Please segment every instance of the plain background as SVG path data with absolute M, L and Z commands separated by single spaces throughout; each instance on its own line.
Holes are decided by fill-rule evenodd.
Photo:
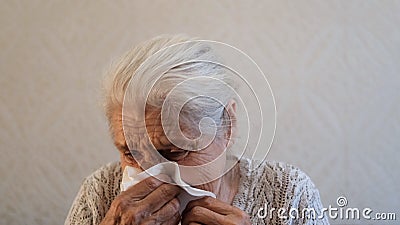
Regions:
M 310 175 L 318 188 L 324 205 L 336 207 L 336 199 L 343 195 L 347 197 L 349 207 L 370 207 L 376 212 L 396 212 L 400 218 L 399 170 L 397 165 L 400 158 L 400 28 L 400 5 L 398 1 L 214 1 L 46 1 L 2 1 L 0 9 L 0 146 L 2 155 L 0 159 L 0 224 L 62 224 L 83 179 L 103 164 L 118 159 L 118 154 L 111 141 L 101 105 L 101 82 L 104 72 L 114 59 L 139 42 L 164 33 L 183 33 L 234 45 L 248 54 L 257 62 L 268 78 L 276 98 L 278 114 L 276 137 L 267 159 L 283 161 L 296 165 Z M 331 224 L 366 224 L 362 221 L 331 220 Z M 398 224 L 382 221 L 378 224 Z

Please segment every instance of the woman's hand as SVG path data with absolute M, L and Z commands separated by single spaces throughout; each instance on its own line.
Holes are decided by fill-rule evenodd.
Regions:
M 205 225 L 228 225 L 232 224 L 237 225 L 250 225 L 250 217 L 243 211 L 236 207 L 230 205 L 224 202 L 214 198 L 210 197 L 206 197 L 198 200 L 191 201 L 187 206 L 182 216 L 182 225 L 204 224 Z
M 157 224 L 174 225 L 178 224 L 181 218 L 179 212 L 180 205 L 179 201 L 176 197 L 182 190 L 178 186 L 164 183 L 156 178 L 150 177 L 122 192 L 112 203 L 111 206 L 101 224 L 106 225 L 111 224 L 115 225 L 136 224 Z

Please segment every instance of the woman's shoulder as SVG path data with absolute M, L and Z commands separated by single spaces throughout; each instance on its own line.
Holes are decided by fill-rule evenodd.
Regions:
M 116 161 L 115 162 L 111 162 L 102 166 L 96 170 L 91 174 L 85 178 L 83 184 L 86 188 L 96 192 L 97 194 L 100 190 L 102 192 L 106 190 L 109 191 L 115 192 L 119 192 L 119 185 L 122 179 L 122 174 L 120 162 Z
M 237 196 L 234 202 L 242 209 L 253 214 L 262 207 L 274 208 L 277 209 L 281 208 L 288 209 L 289 207 L 304 208 L 310 206 L 318 208 L 322 207 L 320 200 L 319 193 L 309 176 L 303 171 L 297 167 L 288 163 L 273 161 L 261 161 L 246 159 L 245 158 L 240 160 L 241 185 Z M 271 216 L 277 219 L 274 215 Z
M 87 221 L 91 223 L 96 220 L 95 224 L 99 223 L 105 215 L 112 202 L 120 192 L 120 184 L 122 177 L 121 166 L 119 162 L 112 162 L 102 166 L 87 177 L 85 178 L 77 195 L 73 203 L 67 218 L 66 220 L 66 224 L 86 224 Z
M 106 203 L 110 203 L 120 192 L 120 184 L 122 177 L 121 166 L 119 162 L 111 162 L 102 166 L 85 178 L 82 184 L 79 192 L 86 201 L 93 202 L 93 205 L 106 202 Z
M 322 206 L 318 190 L 307 174 L 297 167 L 288 163 L 273 161 L 260 161 L 243 158 L 239 162 L 240 168 L 241 180 L 239 189 L 234 201 L 234 205 L 245 211 L 250 215 L 253 215 L 252 220 L 253 224 L 277 223 L 292 224 L 277 215 L 275 210 L 284 209 L 287 213 L 292 207 L 300 211 L 310 207 L 318 211 L 322 210 Z M 303 218 L 299 220 L 304 220 L 302 224 L 313 224 L 314 220 L 306 222 Z M 259 211 L 265 212 L 265 209 L 268 215 L 258 216 Z M 321 224 L 328 224 L 326 219 L 320 220 Z
M 291 184 L 298 186 L 303 183 L 309 183 L 313 185 L 310 177 L 306 173 L 296 166 L 288 163 L 283 162 L 273 161 L 263 160 L 265 161 L 246 159 L 248 158 L 244 158 L 240 160 L 241 175 L 246 177 L 251 180 L 256 181 L 262 181 L 267 183 L 271 185 L 275 185 L 279 184 L 283 186 Z

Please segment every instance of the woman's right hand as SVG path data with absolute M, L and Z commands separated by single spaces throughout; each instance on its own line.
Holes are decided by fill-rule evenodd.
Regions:
M 116 197 L 102 222 L 100 223 L 103 225 L 107 225 L 111 224 L 115 225 L 136 224 L 157 224 L 174 225 L 178 224 L 181 218 L 179 212 L 180 204 L 177 196 L 182 190 L 181 188 L 175 185 L 165 183 L 154 177 L 150 177 L 131 187 Z

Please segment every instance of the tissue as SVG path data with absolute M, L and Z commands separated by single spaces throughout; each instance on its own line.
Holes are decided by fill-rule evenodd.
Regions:
M 182 213 L 186 206 L 190 201 L 198 199 L 203 197 L 208 196 L 215 198 L 216 197 L 214 193 L 196 188 L 192 187 L 182 180 L 180 175 L 180 171 L 177 163 L 173 162 L 163 162 L 152 167 L 144 171 L 134 167 L 126 166 L 124 170 L 121 185 L 121 191 L 125 191 L 130 187 L 151 176 L 155 176 L 160 174 L 164 174 L 169 176 L 174 182 L 184 190 L 178 197 L 181 206 L 180 209 L 180 213 Z

